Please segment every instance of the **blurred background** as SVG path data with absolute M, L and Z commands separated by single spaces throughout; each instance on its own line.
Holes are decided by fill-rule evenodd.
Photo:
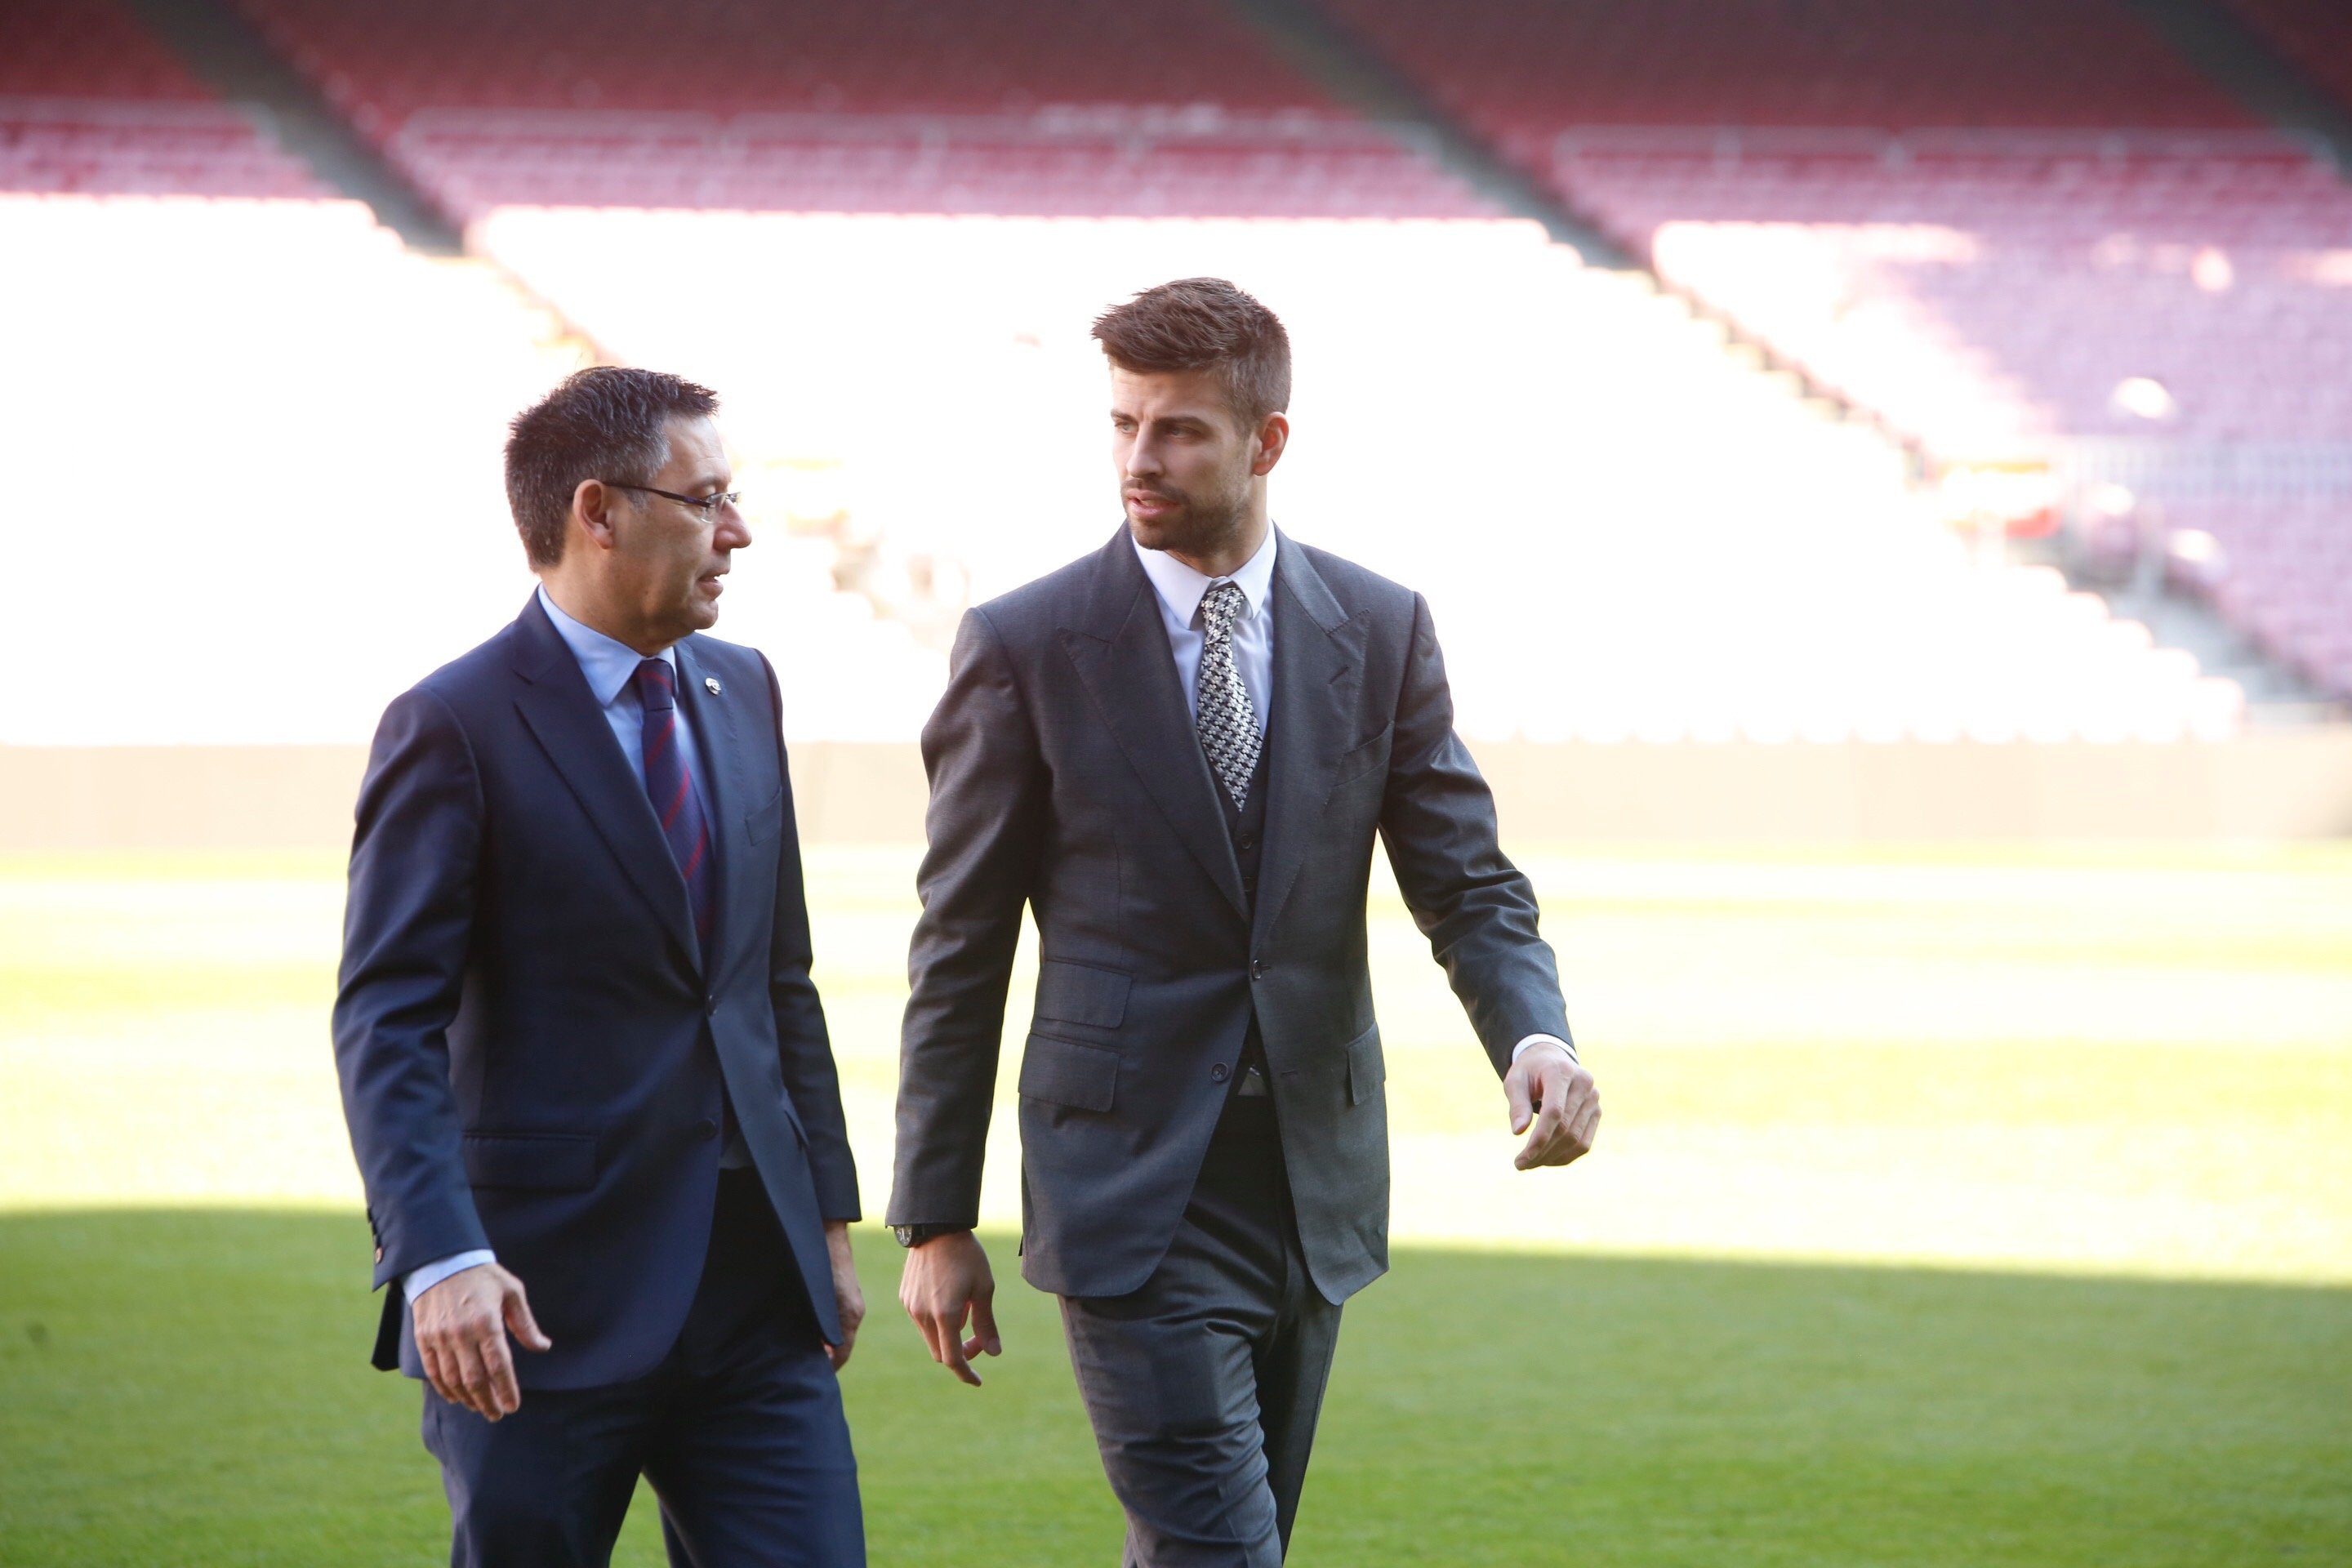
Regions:
M 1397 1156 L 1397 1274 L 1355 1304 L 1296 1550 L 1300 1563 L 2183 1564 L 2352 1560 L 2352 10 L 2336 0 L 0 0 L 0 529 L 15 670 L 0 686 L 0 1560 L 10 1563 L 431 1562 L 446 1527 L 408 1385 L 367 1373 L 366 1239 L 326 1041 L 352 795 L 383 704 L 511 617 L 530 586 L 499 477 L 505 421 L 581 364 L 645 363 L 713 385 L 757 540 L 731 579 L 719 635 L 764 648 L 782 675 L 819 955 L 870 1211 L 881 1207 L 924 784 L 915 744 L 962 609 L 1098 545 L 1118 525 L 1091 317 L 1171 277 L 1229 276 L 1285 317 L 1298 370 L 1276 521 L 1428 595 L 1468 740 L 1538 889 L 1609 1126 L 1573 1172 L 1515 1174 L 1498 1094 L 1392 888 L 1372 910 Z M 874 1320 L 848 1377 L 877 1563 L 1105 1562 L 1118 1537 L 1045 1300 L 1013 1285 L 1012 1349 L 982 1395 L 947 1386 L 892 1305 L 896 1247 L 860 1232 Z M 1018 1221 L 1017 1157 L 1000 1113 L 987 1218 Z M 656 1561 L 650 1504 L 635 1510 L 622 1559 Z

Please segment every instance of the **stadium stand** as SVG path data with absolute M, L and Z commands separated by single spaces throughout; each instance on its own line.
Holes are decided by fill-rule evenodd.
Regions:
M 37 460 L 11 475 L 20 515 L 46 522 L 11 533 L 12 580 L 48 590 L 16 595 L 15 626 L 34 645 L 59 650 L 67 678 L 26 683 L 0 706 L 0 744 L 345 742 L 365 736 L 367 710 L 514 612 L 529 585 L 504 508 L 499 455 L 506 419 L 581 358 L 561 324 L 482 263 L 425 258 L 407 251 L 356 202 L 0 193 L 0 245 L 10 286 L 0 297 L 0 419 Z
M 1636 6 L 1599 0 L 1491 0 L 1439 7 L 1405 0 L 1328 0 L 1327 7 L 1423 81 L 1448 110 L 1539 174 L 1548 172 L 1549 140 L 1568 125 L 1873 128 L 1888 132 L 1917 127 L 2243 128 L 2252 120 L 2145 30 L 2114 0 L 1652 0 Z
M 2248 541 L 2315 508 L 2352 519 L 2352 188 L 2309 148 L 2265 129 L 2114 0 L 1930 0 L 1898 6 L 1830 0 L 1793 7 L 1763 0 L 1675 0 L 1664 7 L 1502 0 L 1442 13 L 1397 0 L 1332 0 L 1331 8 L 1597 227 L 1838 396 L 1871 412 L 1939 465 L 2038 463 L 2103 484 L 2122 466 L 2151 514 L 2221 504 L 2230 541 L 2196 581 L 2217 588 L 2264 552 Z M 2310 619 L 2240 609 L 2273 601 L 2259 583 L 2213 601 L 2252 640 L 2341 696 L 2352 692 Z M 2340 7 L 2289 0 L 2245 0 L 2317 70 L 2347 59 Z M 2315 561 L 2310 576 L 2339 619 L 2352 617 L 2352 581 Z M 2207 479 L 2219 468 L 2240 477 L 2217 493 Z
M 2336 0 L 2225 0 L 2231 9 L 2253 25 L 2313 80 L 2347 108 L 2352 108 L 2352 16 Z
M 1478 739 L 2158 739 L 2229 734 L 2242 720 L 2242 693 L 2048 571 L 1982 560 L 1885 429 L 1852 420 L 1640 275 L 1586 268 L 1528 222 L 1503 219 L 1394 128 L 1368 125 L 1273 56 L 1216 0 L 1144 8 L 956 0 L 870 7 L 491 4 L 239 0 L 243 13 L 405 175 L 461 218 L 489 268 L 404 254 L 351 204 L 9 198 L 2 218 L 73 308 L 26 363 L 64 376 L 79 331 L 114 378 L 152 364 L 138 425 L 183 423 L 132 499 L 144 531 L 238 402 L 299 384 L 296 483 L 206 491 L 190 516 L 282 544 L 329 505 L 328 581 L 354 571 L 431 612 L 397 617 L 370 598 L 358 647 L 280 695 L 125 707 L 117 737 L 64 701 L 16 739 L 357 739 L 392 681 L 500 614 L 520 576 L 489 464 L 499 423 L 582 353 L 566 322 L 615 358 L 673 368 L 718 386 L 761 542 L 730 590 L 728 631 L 777 657 L 793 732 L 806 739 L 908 740 L 940 688 L 945 640 L 962 605 L 1097 544 L 1116 522 L 1087 317 L 1137 287 L 1189 272 L 1233 275 L 1284 312 L 1300 346 L 1300 440 L 1284 471 L 1284 525 L 1426 588 L 1447 637 L 1464 730 Z M 2145 123 L 2242 141 L 2246 118 L 2102 2 L 2001 5 L 2032 49 L 1992 50 L 1941 0 L 1908 29 L 1851 0 L 1809 2 L 1793 30 L 1748 0 L 1626 9 L 1485 0 L 1440 27 L 1390 0 L 1335 5 L 1486 133 L 1840 393 L 1936 449 L 1973 419 L 1989 447 L 2070 429 L 2113 366 L 2094 357 L 2067 383 L 2071 333 L 2020 371 L 1999 334 L 2046 329 L 1990 296 L 2042 286 L 2032 249 L 1952 216 L 1882 154 L 1808 153 L 1785 176 L 1759 141 L 1685 149 L 1679 129 L 1608 124 L 1641 113 L 1853 128 L 1892 112 L 1969 125 Z M 2200 253 L 2144 222 L 2120 261 L 2150 276 L 2137 310 L 2171 309 L 2165 288 L 2255 300 L 2253 253 L 2231 237 L 2229 289 Z M 1898 283 L 1961 254 L 1989 258 L 1985 323 L 1921 285 L 1873 357 L 1848 348 Z M 2048 188 L 2011 194 L 1964 148 L 1952 166 L 2079 249 L 2057 194 L 2116 163 L 2104 144 L 2045 159 Z M 2289 629 L 2306 623 L 2234 586 L 2247 529 L 2221 510 L 2203 592 Z M 2201 185 L 2196 160 L 2127 149 L 2122 183 L 2153 204 Z M 2130 358 L 2189 420 L 2209 417 L 2195 372 Z M 2237 317 L 2206 344 L 2217 405 L 2269 384 L 2222 364 Z M 2326 413 L 2272 396 L 2264 429 L 2326 428 Z M 2265 143 L 2244 164 L 2299 191 L 2308 171 Z M 1924 210 L 1890 226 L 1836 204 L 1913 199 Z M 1792 217 L 1779 206 L 1817 175 L 1831 194 Z M 1780 182 L 1770 203 L 1743 207 L 1758 168 Z M 1825 328 L 1796 307 L 1843 300 Z
M 752 210 L 1161 216 L 1471 216 L 1487 209 L 1427 157 L 1351 115 L 1266 51 L 1219 0 L 1124 7 L 1052 0 L 1004 5 L 970 0 L 837 7 L 808 0 L 758 8 L 703 0 L 660 9 L 624 4 L 343 4 L 334 0 L 245 0 L 248 14 L 404 173 L 462 222 L 505 205 L 745 208 Z
M 826 500 L 800 509 L 812 519 L 836 512 L 984 597 L 1098 544 L 1117 524 L 1115 485 L 1104 462 L 1099 363 L 1085 332 L 1092 307 L 1157 279 L 1222 268 L 1282 311 L 1298 348 L 1297 440 L 1283 471 L 1277 521 L 1425 590 L 1445 637 L 1465 731 L 1478 739 L 1990 739 L 2223 735 L 2238 721 L 2240 695 L 2043 570 L 1979 566 L 1907 477 L 1904 454 L 1869 426 L 1848 423 L 1636 275 L 1585 268 L 1527 223 L 1156 223 L 508 210 L 477 230 L 484 247 L 624 358 L 680 366 L 731 391 L 730 437 L 770 486 L 821 463 L 832 465 Z M 852 675 L 814 628 L 754 599 L 758 563 L 729 610 L 732 627 L 799 668 L 835 671 L 845 723 L 856 717 Z M 695 288 L 664 290 L 656 280 L 677 255 L 698 258 Z M 874 735 L 895 697 L 861 721 Z
M 2352 386 L 2339 374 L 2352 354 L 2341 255 L 2352 255 L 2352 186 L 2284 143 L 2155 149 L 2032 137 L 2009 148 L 1916 137 L 1908 144 L 1832 139 L 1622 138 L 1596 132 L 1561 142 L 1557 174 L 1618 234 L 1641 237 L 1664 276 L 1718 305 L 1827 384 L 1945 456 L 2008 456 L 2057 437 L 2159 434 L 2177 441 L 2311 441 L 2352 436 Z M 2158 382 L 2165 395 L 2117 393 L 2135 378 Z
M 113 0 L 13 0 L 5 16 L 6 47 L 0 49 L 0 190 L 293 197 L 322 195 L 301 164 L 278 151 L 242 115 L 216 100 Z

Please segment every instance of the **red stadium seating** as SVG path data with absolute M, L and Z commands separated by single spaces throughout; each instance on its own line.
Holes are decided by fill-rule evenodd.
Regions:
M 12 0 L 5 19 L 7 48 L 0 51 L 0 96 L 14 98 L 71 98 L 204 102 L 213 96 L 115 0 Z
M 113 0 L 14 0 L 5 17 L 6 47 L 0 50 L 0 191 L 247 196 L 302 196 L 320 194 L 305 170 L 257 132 L 247 121 L 221 104 Z
M 2270 38 L 2273 43 L 2315 81 L 2348 107 L 2352 107 L 2352 14 L 2337 0 L 2226 0 L 2229 5 Z
M 1109 7 L 1077 0 L 906 0 L 853 7 L 807 1 L 756 7 L 708 0 L 656 8 L 608 0 L 571 6 L 548 0 L 394 5 L 322 0 L 244 0 L 250 16 L 418 184 L 462 220 L 509 204 L 1060 216 L 1475 216 L 1488 209 L 1431 162 L 1359 121 L 1263 47 L 1219 0 Z
M 1480 0 L 1475 5 L 1430 5 L 1420 0 L 1328 0 L 1328 6 L 1392 59 L 1419 74 L 1448 109 L 1508 151 L 1539 166 L 1551 135 L 1567 125 L 1942 127 L 2245 127 L 2250 117 L 2135 21 L 2116 0 Z
M 1725 153 L 1596 141 L 1562 151 L 1556 178 L 1614 232 L 1654 255 L 1667 276 L 1717 300 L 1851 398 L 1878 410 L 1931 447 L 1961 457 L 2042 437 L 2150 436 L 2205 441 L 2352 440 L 2352 186 L 2285 147 L 2208 155 L 2111 150 L 1917 153 L 1894 163 L 1884 149 Z M 2154 421 L 2117 401 L 2117 388 L 2134 376 L 2160 382 L 2175 406 Z M 1948 414 L 1959 380 L 2011 409 L 2008 426 Z M 1890 317 L 1906 324 L 1890 340 Z
M 2352 527 L 2352 483 L 2335 498 L 2285 502 L 2260 490 L 2263 472 L 2312 452 L 2352 456 L 2352 187 L 2303 150 L 2263 128 L 2116 0 L 1496 0 L 1440 8 L 1402 0 L 1328 0 L 1330 7 L 1475 130 L 1675 283 L 1721 310 L 1824 384 L 1943 458 L 2052 458 L 2100 441 L 2133 448 L 2160 499 L 2168 472 L 2194 458 L 2252 477 L 2254 493 L 2190 503 L 2213 508 L 2218 605 L 2267 647 L 2339 693 L 2352 693 L 2338 626 L 2352 625 L 2352 578 L 2296 551 Z M 2230 0 L 2351 102 L 2352 14 L 2336 0 Z

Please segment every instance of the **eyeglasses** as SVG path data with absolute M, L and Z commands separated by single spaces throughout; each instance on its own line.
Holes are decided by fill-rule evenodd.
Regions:
M 733 491 L 722 492 L 702 497 L 694 497 L 648 486 L 607 480 L 599 480 L 610 488 L 651 494 L 677 501 L 696 509 L 707 516 L 715 514 L 720 506 L 733 506 L 740 501 L 740 492 Z

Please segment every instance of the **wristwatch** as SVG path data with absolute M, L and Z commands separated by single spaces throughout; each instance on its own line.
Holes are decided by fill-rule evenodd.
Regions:
M 890 1228 L 901 1247 L 913 1248 L 939 1237 L 957 1232 L 969 1230 L 970 1226 L 946 1224 L 918 1224 L 896 1226 Z

